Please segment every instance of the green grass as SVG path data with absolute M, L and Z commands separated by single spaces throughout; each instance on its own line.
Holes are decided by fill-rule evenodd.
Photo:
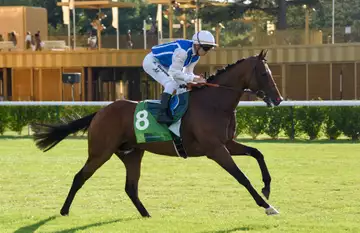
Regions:
M 279 209 L 280 216 L 266 216 L 263 209 L 258 207 L 246 190 L 216 164 L 206 158 L 191 158 L 187 160 L 148 154 L 144 157 L 142 175 L 140 182 L 140 197 L 152 218 L 142 219 L 124 191 L 125 172 L 122 162 L 114 157 L 98 170 L 78 193 L 70 210 L 70 217 L 61 217 L 59 211 L 69 190 L 73 177 L 83 165 L 87 157 L 87 140 L 75 139 L 66 140 L 49 152 L 43 153 L 37 150 L 30 139 L 1 139 L 0 144 L 0 232 L 162 232 L 219 232 L 273 232 L 290 233 L 295 232 L 318 233 L 360 232 L 360 206 L 359 201 L 360 179 L 360 144 L 347 142 L 337 143 L 288 143 L 268 141 L 245 142 L 263 152 L 273 179 L 272 190 L 269 203 Z M 255 160 L 248 157 L 235 157 L 236 162 L 249 178 L 259 192 L 262 187 L 260 171 Z

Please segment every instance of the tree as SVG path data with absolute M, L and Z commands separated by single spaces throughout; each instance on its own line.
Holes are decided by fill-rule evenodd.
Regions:
M 313 7 L 320 7 L 319 0 L 278 0 L 274 1 L 270 0 L 251 0 L 253 1 L 245 0 L 237 0 L 234 4 L 230 4 L 225 7 L 208 7 L 202 10 L 201 15 L 204 21 L 209 22 L 213 21 L 213 14 L 217 15 L 217 21 L 226 22 L 230 21 L 237 18 L 241 18 L 247 11 L 257 11 L 259 10 L 264 12 L 270 16 L 276 17 L 277 29 L 281 30 L 287 28 L 286 16 L 287 10 L 289 6 L 301 6 L 305 4 L 312 8 Z
M 338 27 L 350 26 L 354 24 L 354 22 L 360 20 L 360 12 L 359 14 L 360 1 L 356 0 L 344 0 L 340 1 L 335 1 L 335 26 Z M 316 25 L 320 27 L 330 28 L 332 25 L 332 0 L 320 0 L 322 6 L 323 6 L 317 18 L 314 20 Z

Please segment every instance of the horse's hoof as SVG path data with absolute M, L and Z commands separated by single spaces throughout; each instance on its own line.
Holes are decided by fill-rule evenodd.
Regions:
M 269 199 L 270 194 L 270 190 L 269 189 L 264 187 L 262 190 L 263 195 L 267 198 L 265 199 Z
M 266 207 L 265 213 L 268 215 L 275 215 L 279 214 L 279 211 L 275 209 L 275 208 L 270 205 L 267 209 Z
M 69 215 L 69 211 L 63 210 L 63 208 L 60 212 L 61 215 L 64 216 L 68 216 Z

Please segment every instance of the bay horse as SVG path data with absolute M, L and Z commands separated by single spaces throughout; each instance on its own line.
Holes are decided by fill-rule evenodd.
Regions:
M 262 50 L 259 55 L 242 59 L 233 64 L 229 65 L 208 78 L 207 82 L 210 86 L 191 90 L 190 95 L 188 109 L 183 117 L 180 130 L 184 147 L 190 157 L 206 156 L 217 163 L 246 188 L 253 198 L 258 206 L 263 207 L 267 216 L 280 213 L 262 198 L 254 188 L 248 179 L 237 166 L 231 156 L 236 155 L 248 155 L 256 159 L 260 167 L 264 184 L 262 191 L 267 200 L 270 194 L 270 188 L 271 178 L 262 153 L 257 149 L 237 143 L 234 139 L 235 127 L 235 111 L 239 101 L 245 91 L 252 91 L 269 106 L 279 105 L 282 99 L 265 59 L 267 51 Z M 92 114 L 60 125 L 38 124 L 33 124 L 34 138 L 37 147 L 45 152 L 49 150 L 69 135 L 82 130 L 88 130 L 88 158 L 85 164 L 75 176 L 69 192 L 60 212 L 63 216 L 68 215 L 71 204 L 77 192 L 94 173 L 98 169 L 115 154 L 124 163 L 126 170 L 126 178 L 125 191 L 139 212 L 144 217 L 151 217 L 140 200 L 138 194 L 138 184 L 140 176 L 141 162 L 145 151 L 161 155 L 178 156 L 171 141 L 137 144 L 134 132 L 134 121 L 133 117 L 137 102 L 126 100 L 118 100 Z

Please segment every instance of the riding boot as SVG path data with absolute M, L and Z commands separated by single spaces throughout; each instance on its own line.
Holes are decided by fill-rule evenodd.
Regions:
M 160 110 L 158 115 L 157 120 L 159 123 L 168 124 L 172 123 L 172 117 L 169 116 L 169 110 L 168 112 L 169 103 L 171 96 L 171 94 L 165 93 L 165 92 L 161 94 L 161 99 Z

